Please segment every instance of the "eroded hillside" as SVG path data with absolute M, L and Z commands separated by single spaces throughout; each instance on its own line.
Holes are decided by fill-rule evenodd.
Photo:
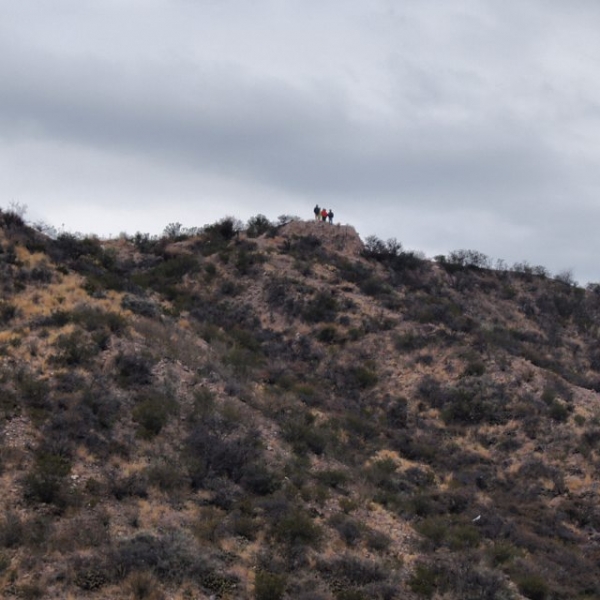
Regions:
M 0 389 L 2 430 L 0 548 L 0 587 L 7 598 L 232 598 L 330 600 L 446 598 L 495 600 L 600 598 L 597 471 L 600 434 L 600 343 L 600 291 L 549 278 L 540 269 L 494 270 L 480 267 L 468 252 L 429 262 L 391 242 L 369 239 L 365 246 L 352 228 L 294 221 L 278 227 L 259 217 L 240 233 L 229 218 L 189 235 L 176 231 L 157 240 L 146 235 L 104 241 L 65 234 L 51 240 L 28 227 L 16 214 L 0 212 Z

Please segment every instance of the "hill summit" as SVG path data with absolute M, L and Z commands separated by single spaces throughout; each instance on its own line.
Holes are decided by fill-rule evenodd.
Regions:
M 482 254 L 463 250 L 428 261 L 394 240 L 360 239 L 353 227 L 293 220 L 275 225 L 259 214 L 243 226 L 230 217 L 193 231 L 170 225 L 159 238 L 144 234 L 107 240 L 64 233 L 51 238 L 28 226 L 18 214 L 0 211 L 0 402 L 1 444 L 0 588 L 4 597 L 31 598 L 150 599 L 362 600 L 373 599 L 538 600 L 600 598 L 600 514 L 597 483 L 600 447 L 600 287 L 579 288 L 565 277 L 551 279 L 542 268 L 491 269 Z

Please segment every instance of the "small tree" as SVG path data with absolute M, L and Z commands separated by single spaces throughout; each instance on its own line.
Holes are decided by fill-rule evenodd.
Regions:
M 267 233 L 275 227 L 263 214 L 258 214 L 258 215 L 251 217 L 248 221 L 246 228 L 247 235 L 251 238 L 255 238 Z

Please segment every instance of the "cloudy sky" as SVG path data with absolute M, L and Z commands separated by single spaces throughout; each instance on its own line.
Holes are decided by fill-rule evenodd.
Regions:
M 315 202 L 334 210 L 338 222 L 353 224 L 362 236 L 396 237 L 408 249 L 422 251 L 429 257 L 459 249 L 474 249 L 506 262 L 525 261 L 557 273 L 570 269 L 578 282 L 600 281 L 600 35 L 600 2 L 593 0 L 171 0 L 0 0 L 0 208 L 14 203 L 27 206 L 26 218 L 70 231 L 108 236 L 139 231 L 158 234 L 171 222 L 200 227 L 230 214 L 244 221 L 260 212 L 273 220 L 283 213 L 310 219 Z

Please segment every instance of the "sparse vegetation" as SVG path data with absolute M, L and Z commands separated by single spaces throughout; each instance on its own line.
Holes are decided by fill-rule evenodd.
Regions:
M 568 271 L 553 277 L 543 268 L 522 263 L 510 269 L 473 250 L 458 250 L 431 262 L 392 239 L 368 238 L 363 244 L 351 230 L 283 217 L 276 223 L 259 214 L 244 225 L 231 216 L 201 228 L 169 223 L 160 237 L 143 234 L 111 240 L 31 230 L 20 212 L 0 211 L 0 472 L 4 480 L 0 535 L 0 591 L 8 597 L 181 599 L 195 597 L 321 600 L 420 598 L 508 600 L 519 595 L 534 600 L 568 600 L 600 597 L 596 531 L 600 529 L 596 481 L 600 442 L 599 285 L 579 288 Z

